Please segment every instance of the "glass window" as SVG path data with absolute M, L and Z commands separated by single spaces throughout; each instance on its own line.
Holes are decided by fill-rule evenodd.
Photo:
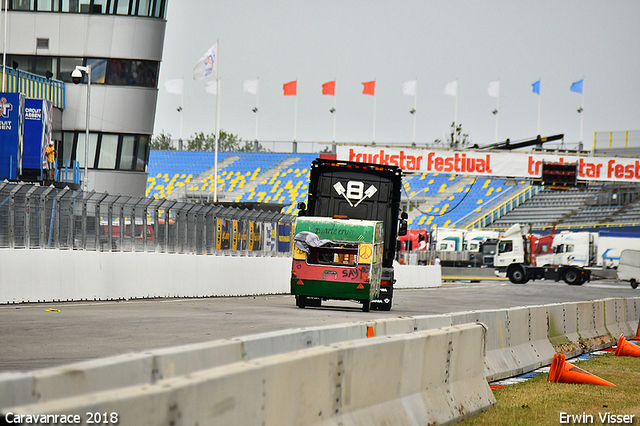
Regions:
M 94 0 L 93 3 L 93 8 L 94 12 L 92 13 L 112 14 L 113 11 L 111 10 L 113 5 L 114 1 L 104 0 Z
M 107 80 L 108 84 L 117 85 L 122 85 L 133 84 L 129 83 L 131 76 L 131 61 L 112 59 L 109 62 L 107 74 Z
M 149 136 L 140 136 L 139 138 L 137 156 L 136 167 L 135 169 L 139 171 L 146 171 L 147 161 L 147 157 L 149 141 Z
M 57 12 L 59 9 L 59 0 L 37 0 L 37 10 L 40 11 L 53 11 Z
M 72 83 L 71 74 L 77 65 L 83 66 L 83 62 L 82 58 L 60 58 L 60 71 L 58 77 L 61 81 Z
M 154 0 L 153 17 L 161 18 L 165 17 L 163 16 L 164 10 L 164 0 Z
M 35 74 L 45 76 L 47 71 L 52 72 L 56 69 L 55 64 L 57 58 L 49 57 L 39 56 L 35 58 Z
M 122 142 L 122 148 L 120 156 L 119 169 L 122 170 L 133 170 L 134 160 L 134 152 L 136 140 L 135 136 L 124 136 Z
M 13 62 L 17 62 L 17 69 L 24 71 L 30 72 L 34 72 L 34 56 L 18 55 L 7 55 L 6 63 L 8 68 L 13 68 Z
M 9 9 L 14 10 L 26 10 L 24 11 L 34 10 L 34 0 L 12 0 Z
M 98 169 L 116 169 L 116 162 L 118 143 L 118 135 L 103 134 L 102 136 L 98 164 Z
M 78 163 L 80 168 L 84 168 L 85 164 L 85 134 L 83 131 L 82 133 L 78 133 L 76 155 L 75 159 Z M 92 168 L 94 167 L 96 151 L 98 135 L 94 133 L 90 133 L 89 137 L 88 158 L 88 168 Z
M 500 253 L 511 252 L 513 249 L 513 245 L 512 241 L 507 241 L 509 240 L 505 241 L 500 241 L 498 251 Z
M 75 13 L 79 12 L 79 0 L 62 0 L 62 12 L 68 12 Z
M 86 63 L 91 66 L 91 83 L 103 84 L 105 83 L 105 79 L 107 67 L 107 59 L 87 59 Z
M 63 136 L 62 151 L 62 161 L 61 166 L 62 168 L 67 167 L 72 169 L 72 164 L 74 139 L 75 133 L 73 132 L 64 132 Z
M 83 13 L 89 13 L 90 11 L 90 0 L 79 0 L 80 12 Z
M 150 6 L 151 0 L 138 0 L 138 6 L 137 15 L 140 16 L 150 16 Z
M 117 1 L 116 12 L 117 14 L 122 15 L 128 15 L 129 13 L 129 9 L 130 1 L 128 0 L 115 0 Z

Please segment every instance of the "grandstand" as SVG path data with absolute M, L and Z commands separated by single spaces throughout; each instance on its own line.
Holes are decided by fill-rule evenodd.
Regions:
M 530 186 L 530 182 L 432 173 L 418 173 L 404 176 L 402 203 L 409 216 L 409 229 L 426 229 L 436 226 L 443 228 L 486 227 L 505 229 L 516 223 L 527 223 L 535 229 L 594 227 L 594 225 L 635 227 L 640 225 L 640 185 L 617 186 L 613 184 L 591 183 L 585 187 L 559 191 Z M 283 205 L 282 213 L 297 214 L 297 203 L 306 201 L 310 163 L 320 154 L 267 153 L 219 153 L 218 168 L 218 200 L 226 202 L 245 202 L 274 203 Z M 214 153 L 208 152 L 178 151 L 151 151 L 146 196 L 152 198 L 211 200 L 213 196 Z

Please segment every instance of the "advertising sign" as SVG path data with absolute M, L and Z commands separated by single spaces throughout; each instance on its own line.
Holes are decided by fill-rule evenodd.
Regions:
M 40 169 L 44 161 L 44 149 L 51 139 L 52 115 L 52 104 L 50 101 L 37 99 L 25 99 L 24 119 L 23 154 L 22 169 Z
M 21 171 L 22 135 L 24 103 L 24 95 L 15 93 L 0 93 L 0 179 L 16 179 Z
M 395 147 L 355 146 L 337 146 L 337 160 L 399 166 L 406 172 L 457 174 L 539 179 L 542 175 L 542 162 L 569 163 L 577 163 L 578 180 L 616 181 L 621 182 L 640 182 L 640 159 L 621 157 L 600 157 L 585 155 L 545 153 L 510 152 L 492 152 L 465 150 L 442 150 Z

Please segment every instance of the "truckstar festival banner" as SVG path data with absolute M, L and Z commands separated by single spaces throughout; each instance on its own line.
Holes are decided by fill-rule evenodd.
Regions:
M 337 146 L 337 160 L 400 166 L 404 172 L 458 174 L 539 179 L 542 175 L 541 166 L 543 162 L 578 163 L 578 180 L 630 182 L 640 182 L 640 158 L 584 156 L 565 154 L 506 152 L 491 152 L 459 150 L 435 150 L 397 147 L 357 146 L 342 146 Z

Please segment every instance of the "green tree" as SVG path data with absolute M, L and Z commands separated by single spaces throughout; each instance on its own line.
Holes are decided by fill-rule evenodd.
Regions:
M 153 137 L 150 146 L 151 149 L 156 150 L 174 150 L 176 149 L 172 144 L 171 134 L 165 134 L 163 129 L 159 135 Z
M 236 135 L 220 129 L 218 147 L 218 152 L 254 152 L 254 141 L 244 141 Z M 187 142 L 187 150 L 192 151 L 215 151 L 215 133 L 205 134 L 201 132 L 193 135 Z M 265 152 L 266 150 L 260 145 L 258 145 L 258 152 Z
M 470 143 L 470 139 L 468 134 L 462 132 L 462 124 L 458 124 L 457 127 L 455 122 L 452 122 L 450 129 L 450 133 L 447 137 L 447 139 L 444 144 L 451 148 L 462 148 Z M 433 143 L 437 145 L 443 142 L 441 139 L 436 139 Z

